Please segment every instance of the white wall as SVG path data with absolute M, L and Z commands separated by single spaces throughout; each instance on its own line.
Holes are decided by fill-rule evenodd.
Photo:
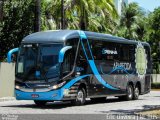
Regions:
M 13 63 L 10 64 L 6 63 L 0 63 L 0 97 L 3 97 L 14 96 L 14 86 L 15 74 L 14 76 L 15 70 L 15 64 Z
M 154 74 L 152 75 L 153 79 L 153 83 L 160 83 L 160 74 Z

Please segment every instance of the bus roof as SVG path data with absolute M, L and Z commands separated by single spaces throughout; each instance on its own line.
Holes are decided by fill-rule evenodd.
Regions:
M 34 33 L 27 36 L 22 40 L 22 43 L 48 43 L 46 42 L 52 43 L 50 42 L 55 43 L 60 43 L 58 42 L 64 43 L 66 40 L 74 38 L 79 38 L 78 30 L 48 30 L 50 31 L 46 31 L 38 32 Z M 94 32 L 84 31 L 86 35 L 89 39 L 94 39 L 92 38 L 99 40 L 114 42 L 130 44 L 135 44 L 139 41 L 125 39 L 125 38 L 113 36 L 109 34 L 105 34 L 99 33 Z M 143 42 L 143 44 L 149 45 L 148 44 L 148 43 Z

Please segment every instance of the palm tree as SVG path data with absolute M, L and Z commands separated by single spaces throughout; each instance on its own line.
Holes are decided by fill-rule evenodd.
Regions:
M 113 19 L 117 18 L 118 15 L 117 14 L 113 4 L 113 0 L 66 0 L 64 1 L 65 19 L 65 25 L 67 28 L 74 29 L 79 29 L 97 31 L 109 31 L 109 27 L 108 23 L 112 23 L 110 22 L 114 20 Z M 46 13 L 50 13 L 54 19 L 53 21 L 55 21 L 57 27 L 56 27 L 57 29 L 60 28 L 61 11 L 60 9 L 61 3 L 59 0 L 55 0 L 54 2 L 48 0 L 48 2 L 46 8 Z
M 4 0 L 1 0 L 0 3 L 0 21 L 4 20 L 3 19 L 3 12 Z
M 36 32 L 40 31 L 41 21 L 41 9 L 40 11 L 41 7 L 41 0 L 35 0 L 35 16 L 34 29 L 35 33 Z
M 133 2 L 134 3 L 130 3 L 128 6 L 124 7 L 124 10 L 123 10 L 119 25 L 118 34 L 119 35 L 126 38 L 131 39 L 138 39 L 138 37 L 137 30 L 141 30 L 141 28 L 139 27 L 141 27 L 139 23 L 140 23 L 141 20 L 142 22 L 141 18 L 142 20 L 143 13 L 142 9 L 139 7 L 137 3 Z

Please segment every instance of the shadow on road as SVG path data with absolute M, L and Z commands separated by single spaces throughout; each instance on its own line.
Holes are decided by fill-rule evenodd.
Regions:
M 125 110 L 121 109 L 117 110 L 110 110 L 113 112 L 123 113 L 128 114 L 133 114 L 144 111 L 153 110 L 160 109 L 160 105 L 146 105 L 142 106 L 143 108 L 144 109 L 139 109 Z M 103 111 L 101 112 L 106 112 L 104 111 Z

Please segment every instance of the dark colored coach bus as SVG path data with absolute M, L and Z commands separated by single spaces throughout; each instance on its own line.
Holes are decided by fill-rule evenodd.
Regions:
M 44 105 L 48 102 L 57 101 L 64 101 L 66 100 L 71 101 L 76 105 L 82 105 L 86 102 L 86 98 L 90 98 L 92 100 L 105 100 L 107 96 L 116 96 L 121 99 L 132 100 L 138 99 L 139 95 L 141 95 L 150 92 L 151 75 L 152 67 L 150 52 L 150 47 L 148 43 L 131 40 L 126 39 L 110 35 L 97 33 L 93 32 L 74 30 L 60 30 L 58 31 L 53 31 L 39 32 L 29 35 L 23 39 L 19 48 L 12 49 L 8 53 L 8 62 L 11 62 L 11 57 L 14 52 L 18 52 L 15 74 L 15 95 L 17 100 L 34 100 L 35 104 L 40 105 Z

